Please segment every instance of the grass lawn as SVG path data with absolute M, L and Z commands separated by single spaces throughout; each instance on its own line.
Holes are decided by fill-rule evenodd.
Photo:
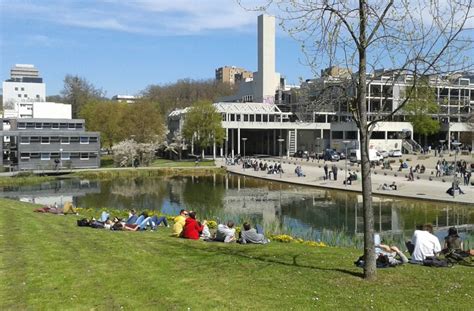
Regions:
M 196 167 L 195 162 L 194 160 L 190 160 L 176 161 L 165 159 L 156 159 L 158 160 L 154 160 L 151 166 L 154 167 Z M 213 160 L 205 160 L 203 161 L 199 161 L 198 166 L 201 167 L 215 166 L 215 164 Z
M 272 242 L 268 245 L 228 245 L 186 240 L 169 237 L 170 229 L 160 227 L 157 232 L 117 232 L 77 227 L 74 222 L 80 217 L 32 213 L 34 205 L 2 199 L 0 205 L 0 310 L 19 309 L 63 310 L 68 309 L 94 310 L 113 309 L 202 310 L 280 310 L 301 309 L 362 310 L 374 308 L 380 310 L 472 310 L 474 290 L 474 270 L 470 267 L 437 268 L 409 265 L 379 270 L 377 282 L 368 282 L 361 279 L 361 270 L 352 264 L 361 252 L 353 249 L 311 247 L 300 244 Z

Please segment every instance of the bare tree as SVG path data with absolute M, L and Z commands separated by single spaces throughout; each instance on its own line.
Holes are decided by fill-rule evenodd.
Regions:
M 408 94 L 416 85 L 420 77 L 450 72 L 465 68 L 469 61 L 465 57 L 468 51 L 472 52 L 472 16 L 472 0 L 420 0 L 416 1 L 400 0 L 360 0 L 356 1 L 338 0 L 266 0 L 259 6 L 251 9 L 273 13 L 280 21 L 280 26 L 295 39 L 301 42 L 306 62 L 317 76 L 317 69 L 335 66 L 354 72 L 349 80 L 337 86 L 343 90 L 342 97 L 346 98 L 348 107 L 359 130 L 361 151 L 363 208 L 364 220 L 364 254 L 366 262 L 364 273 L 365 279 L 375 279 L 376 275 L 374 240 L 374 221 L 371 200 L 371 169 L 368 154 L 369 141 L 375 125 L 378 121 L 388 120 L 402 109 L 408 97 L 389 109 L 382 107 L 381 112 L 369 119 L 366 105 L 367 85 L 377 74 L 371 75 L 367 72 L 375 72 L 377 68 L 383 67 L 392 68 L 384 74 L 390 74 L 393 82 L 408 74 L 412 77 L 407 86 Z M 238 0 L 244 8 L 249 8 L 244 0 Z

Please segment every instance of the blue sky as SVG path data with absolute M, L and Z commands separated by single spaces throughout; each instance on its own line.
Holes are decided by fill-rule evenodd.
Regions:
M 257 44 L 256 17 L 259 13 L 243 10 L 235 0 L 43 0 L 0 0 L 0 80 L 9 79 L 9 68 L 16 63 L 34 64 L 39 70 L 46 83 L 48 95 L 58 94 L 62 87 L 62 80 L 67 73 L 84 77 L 96 86 L 105 89 L 108 97 L 118 94 L 135 94 L 149 85 L 170 83 L 182 78 L 200 79 L 213 78 L 215 68 L 225 65 L 236 65 L 255 71 L 257 66 Z M 303 55 L 298 44 L 279 30 L 277 35 L 276 70 L 287 77 L 289 83 L 297 84 L 299 77 L 308 78 L 312 76 L 310 69 L 302 64 Z

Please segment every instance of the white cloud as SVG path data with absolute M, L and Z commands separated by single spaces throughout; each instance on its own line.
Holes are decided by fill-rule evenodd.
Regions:
M 253 30 L 256 23 L 256 12 L 247 11 L 241 7 L 236 0 L 135 0 L 131 1 L 123 0 L 72 1 L 48 0 L 34 3 L 27 1 L 4 0 L 0 6 L 2 12 L 19 18 L 43 20 L 52 23 L 67 25 L 77 27 L 137 33 L 160 35 L 192 35 L 204 32 L 226 30 L 238 31 Z

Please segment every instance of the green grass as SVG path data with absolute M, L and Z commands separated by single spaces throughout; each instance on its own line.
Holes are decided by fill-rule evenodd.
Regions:
M 113 156 L 111 155 L 102 155 L 100 158 L 100 167 L 103 168 L 112 168 L 114 167 L 114 163 Z
M 6 177 L 0 177 L 0 186 L 21 186 L 25 185 L 38 184 L 44 182 L 52 181 L 55 180 L 55 177 L 49 176 L 27 175 L 28 176 L 22 175 L 18 175 L 20 176 Z
M 2 199 L 0 205 L 0 309 L 80 310 L 131 309 L 186 310 L 300 310 L 304 309 L 361 310 L 374 308 L 380 310 L 471 310 L 474 292 L 473 271 L 470 267 L 458 266 L 448 269 L 407 265 L 378 271 L 378 282 L 368 282 L 361 279 L 361 270 L 352 264 L 359 254 L 358 250 L 338 248 L 319 248 L 293 243 L 288 244 L 273 242 L 268 245 L 228 245 L 185 240 L 169 237 L 169 228 L 161 228 L 156 232 L 115 232 L 76 227 L 77 216 L 63 216 L 33 213 L 34 205 Z
M 195 167 L 196 165 L 194 160 L 190 160 L 176 161 L 165 159 L 156 159 L 158 160 L 154 160 L 151 166 L 154 167 Z M 215 164 L 213 160 L 203 160 L 205 161 L 200 161 L 197 166 L 202 167 L 215 166 Z

